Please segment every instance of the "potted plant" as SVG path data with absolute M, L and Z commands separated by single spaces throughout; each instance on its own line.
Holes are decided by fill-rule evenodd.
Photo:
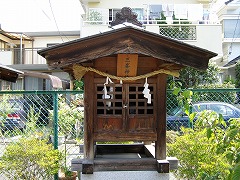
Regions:
M 0 160 L 0 173 L 4 175 L 6 178 L 13 179 L 25 180 L 26 179 L 30 180 L 41 179 L 52 179 L 53 175 L 57 173 L 60 167 L 60 161 L 62 161 L 63 157 L 62 153 L 58 150 L 54 150 L 52 144 L 47 144 L 47 140 L 43 140 L 37 137 L 28 137 L 22 138 L 15 142 L 10 143 L 6 148 L 3 155 Z
M 73 171 L 71 171 L 71 168 L 67 166 L 67 148 L 66 141 L 66 137 L 65 135 L 64 148 L 64 153 L 63 151 L 64 157 L 64 163 L 62 167 L 60 168 L 59 175 L 58 179 L 61 180 L 76 180 L 77 176 L 77 172 Z
M 62 169 L 60 170 L 58 179 L 61 180 L 76 180 L 77 176 L 77 172 L 73 171 L 71 171 L 69 167 L 62 167 L 64 168 L 60 168 Z

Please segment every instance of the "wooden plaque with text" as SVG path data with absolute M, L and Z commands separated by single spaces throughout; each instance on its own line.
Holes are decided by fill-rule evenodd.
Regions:
M 136 54 L 118 54 L 117 61 L 117 76 L 122 77 L 132 77 L 137 75 L 138 58 L 138 55 Z

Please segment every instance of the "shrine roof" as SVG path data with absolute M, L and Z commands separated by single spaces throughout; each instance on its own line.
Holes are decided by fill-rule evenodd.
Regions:
M 189 66 L 201 70 L 207 70 L 209 60 L 217 55 L 216 53 L 180 41 L 151 32 L 147 31 L 140 27 L 138 27 L 129 23 L 124 23 L 112 27 L 110 30 L 86 37 L 63 43 L 40 50 L 38 52 L 42 57 L 46 58 L 49 68 L 54 69 L 58 68 L 63 69 L 67 67 L 70 67 L 75 64 L 80 64 L 86 62 L 90 62 L 102 57 L 110 56 L 114 56 L 118 54 L 137 54 L 140 56 L 144 56 L 153 57 L 168 62 L 174 63 L 183 66 Z

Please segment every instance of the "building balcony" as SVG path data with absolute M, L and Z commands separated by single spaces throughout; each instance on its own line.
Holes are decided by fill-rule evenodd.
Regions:
M 222 25 L 217 22 L 205 21 L 193 22 L 185 20 L 176 20 L 178 21 L 173 20 L 169 22 L 165 20 L 147 20 L 142 22 L 143 24 L 143 28 L 148 31 L 166 36 L 170 38 L 176 39 L 186 43 L 206 49 L 218 53 L 220 57 L 222 54 Z M 81 37 L 85 37 L 110 30 L 110 22 L 106 21 L 83 21 L 83 24 L 81 32 Z
M 41 56 L 37 54 L 37 51 L 43 48 L 21 48 L 23 49 L 17 48 L 8 48 L 6 49 L 0 49 L 0 55 L 1 63 L 4 65 L 24 64 L 46 64 L 46 60 Z
M 175 21 L 169 22 L 157 20 L 149 20 L 143 22 L 143 29 L 148 31 L 166 36 L 170 38 L 173 38 L 189 44 L 209 50 L 219 54 L 220 58 L 222 55 L 222 31 L 221 24 L 212 22 L 205 21 L 197 22 L 179 21 Z M 26 64 L 46 64 L 46 60 L 44 58 L 37 54 L 38 49 L 39 50 L 43 48 L 18 48 L 14 47 L 12 48 L 0 49 L 0 57 L 1 63 L 5 65 Z M 110 25 L 109 27 L 110 22 L 96 21 L 84 21 L 81 31 L 81 38 L 110 30 Z

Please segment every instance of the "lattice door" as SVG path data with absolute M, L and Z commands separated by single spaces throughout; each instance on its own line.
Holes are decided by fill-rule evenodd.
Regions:
M 156 91 L 156 84 L 150 84 L 149 87 L 152 99 L 151 104 L 148 104 L 147 101 L 142 92 L 144 88 L 142 83 L 126 84 L 117 84 L 113 83 L 107 85 L 107 94 L 110 95 L 105 98 L 103 89 L 104 89 L 103 84 L 96 84 L 96 105 L 95 132 L 105 132 L 114 131 L 119 133 L 124 132 L 134 133 L 141 132 L 155 132 L 155 103 L 154 99 Z

